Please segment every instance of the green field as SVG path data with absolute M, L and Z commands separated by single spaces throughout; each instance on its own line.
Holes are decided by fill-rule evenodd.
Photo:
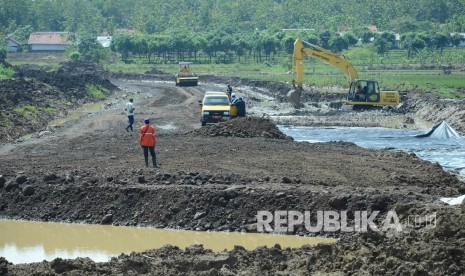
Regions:
M 415 90 L 434 93 L 450 98 L 464 98 L 465 76 L 465 49 L 460 48 L 446 49 L 443 53 L 433 52 L 417 54 L 412 60 L 405 60 L 405 51 L 396 50 L 391 52 L 385 57 L 371 54 L 367 56 L 367 51 L 358 49 L 346 52 L 346 56 L 357 69 L 360 79 L 373 79 L 379 81 L 381 89 L 392 89 L 400 91 L 410 91 Z M 290 72 L 291 56 L 282 54 L 275 56 L 273 60 L 257 63 L 250 60 L 243 60 L 239 63 L 225 64 L 203 64 L 194 62 L 191 66 L 191 70 L 199 75 L 206 74 L 283 82 L 291 82 L 294 77 Z M 348 86 L 345 76 L 339 70 L 314 59 L 306 58 L 304 84 L 318 86 L 330 87 L 337 86 L 344 87 Z M 102 63 L 105 69 L 111 72 L 142 74 L 154 69 L 170 74 L 178 73 L 179 67 L 176 61 L 172 61 L 168 64 L 148 64 L 146 58 L 132 58 L 130 64 L 125 64 L 118 58 Z M 30 61 L 28 63 L 56 68 L 60 65 L 56 62 Z M 11 78 L 11 71 L 0 71 L 0 78 Z M 446 70 L 434 69 L 428 70 L 420 68 L 448 68 L 449 65 L 456 70 Z M 13 66 L 27 63 L 19 61 L 12 61 Z M 453 61 L 448 62 L 449 57 L 454 57 Z

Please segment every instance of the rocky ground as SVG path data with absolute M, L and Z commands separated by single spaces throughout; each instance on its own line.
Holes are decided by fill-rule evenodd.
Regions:
M 89 259 L 61 260 L 24 265 L 13 265 L 0 257 L 0 275 L 142 275 L 378 275 L 460 275 L 465 269 L 465 207 L 450 207 L 439 203 L 437 199 L 443 196 L 455 196 L 465 193 L 465 184 L 454 175 L 444 171 L 439 165 L 424 161 L 413 155 L 390 151 L 362 149 L 353 144 L 338 142 L 312 144 L 292 141 L 276 128 L 276 123 L 320 125 L 378 126 L 424 128 L 444 118 L 459 131 L 464 131 L 464 102 L 445 100 L 415 92 L 405 94 L 402 106 L 396 110 L 355 111 L 340 105 L 341 93 L 325 93 L 307 88 L 304 94 L 304 108 L 294 110 L 284 99 L 289 87 L 285 84 L 203 76 L 198 87 L 176 88 L 171 77 L 155 70 L 143 75 L 107 75 L 102 71 L 98 83 L 112 89 L 112 95 L 102 103 L 106 108 L 66 121 L 55 128 L 37 127 L 28 132 L 50 130 L 46 135 L 4 143 L 0 148 L 0 216 L 6 218 L 83 223 L 169 227 L 201 231 L 206 230 L 256 232 L 257 211 L 293 210 L 380 211 L 383 216 L 390 210 L 396 211 L 404 227 L 402 232 L 370 232 L 362 234 L 310 233 L 303 227 L 297 227 L 295 232 L 302 235 L 323 235 L 341 238 L 334 244 L 283 250 L 278 246 L 247 251 L 239 247 L 229 252 L 215 253 L 198 246 L 182 249 L 170 246 L 159 249 L 119 256 L 106 263 L 95 263 Z M 227 83 L 233 84 L 235 92 L 247 98 L 250 117 L 200 128 L 198 101 L 206 90 L 224 90 Z M 125 131 L 127 118 L 121 108 L 129 97 L 135 98 L 136 126 L 140 127 L 143 117 L 150 117 L 157 130 L 157 154 L 161 169 L 145 168 L 137 137 Z M 31 86 L 30 101 L 39 103 L 35 95 L 73 99 L 79 99 L 79 88 L 67 88 L 46 74 L 32 68 L 24 68 L 18 72 L 34 80 L 17 80 L 15 85 Z M 61 80 L 66 83 L 83 83 L 94 78 L 81 77 L 89 73 L 89 66 L 65 66 L 53 73 L 79 71 L 79 81 L 71 81 L 73 73 L 65 73 Z M 437 226 L 433 227 L 424 222 L 414 228 L 407 225 L 407 216 L 428 214 L 437 212 Z M 21 121 L 22 135 L 27 133 L 28 121 Z M 11 134 L 4 141 L 13 139 Z

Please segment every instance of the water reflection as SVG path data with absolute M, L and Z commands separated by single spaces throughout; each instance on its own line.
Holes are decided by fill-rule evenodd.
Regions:
M 205 248 L 215 251 L 230 250 L 236 245 L 240 245 L 250 250 L 262 245 L 271 246 L 278 243 L 283 247 L 300 247 L 307 244 L 311 245 L 324 242 L 333 242 L 333 239 L 301 237 L 286 235 L 252 234 L 185 231 L 131 227 L 118 227 L 114 226 L 34 222 L 10 220 L 0 220 L 0 256 L 4 257 L 9 261 L 15 263 L 22 263 L 39 262 L 43 260 L 52 260 L 58 257 L 65 258 L 88 257 L 96 261 L 106 261 L 112 256 L 116 256 L 122 253 L 129 253 L 133 251 L 142 251 L 161 247 L 167 244 L 171 244 L 183 248 L 196 244 L 203 244 Z

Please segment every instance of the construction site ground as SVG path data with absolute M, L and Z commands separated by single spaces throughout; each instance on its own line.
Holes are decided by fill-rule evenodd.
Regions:
M 130 225 L 203 231 L 232 231 L 255 232 L 257 210 L 283 210 L 312 211 L 320 210 L 380 211 L 383 216 L 390 210 L 395 210 L 403 226 L 403 231 L 356 233 L 310 233 L 301 227 L 293 234 L 326 236 L 340 239 L 336 243 L 288 250 L 278 246 L 247 251 L 239 247 L 230 252 L 215 253 L 196 245 L 186 249 L 169 246 L 144 252 L 124 254 L 105 263 L 96 263 L 87 258 L 15 265 L 0 257 L 0 275 L 328 275 L 461 275 L 465 268 L 465 206 L 448 206 L 439 202 L 438 198 L 456 196 L 465 193 L 465 183 L 452 173 L 408 153 L 360 148 L 354 144 L 343 142 L 318 143 L 296 142 L 279 131 L 275 124 L 290 124 L 320 126 L 370 126 L 426 128 L 444 118 L 459 131 L 464 132 L 464 101 L 448 101 L 413 91 L 403 96 L 403 105 L 397 109 L 354 111 L 340 104 L 343 95 L 337 91 L 325 94 L 307 88 L 303 98 L 304 108 L 296 110 L 285 100 L 286 84 L 210 76 L 200 76 L 199 87 L 175 87 L 173 76 L 152 72 L 145 75 L 113 75 L 107 77 L 115 87 L 111 95 L 101 103 L 102 108 L 52 122 L 50 117 L 48 126 L 37 124 L 29 136 L 5 140 L 0 149 L 0 216 L 4 218 L 96 224 Z M 235 93 L 245 97 L 248 104 L 248 117 L 201 128 L 199 101 L 207 90 L 225 90 L 228 83 L 232 84 Z M 138 141 L 137 131 L 145 117 L 149 117 L 157 130 L 157 157 L 161 168 L 146 168 Z M 129 98 L 135 98 L 136 113 L 135 134 L 126 132 L 127 119 L 123 107 Z M 414 226 L 407 224 L 410 215 L 427 215 L 435 212 L 437 219 L 435 226 L 424 222 Z M 18 128 L 27 133 L 28 120 L 18 120 Z M 69 106 L 64 106 L 57 118 L 71 112 Z

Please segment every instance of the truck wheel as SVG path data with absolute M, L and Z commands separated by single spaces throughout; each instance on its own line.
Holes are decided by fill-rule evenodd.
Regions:
M 206 126 L 206 122 L 205 121 L 201 121 L 201 125 L 204 126 Z

